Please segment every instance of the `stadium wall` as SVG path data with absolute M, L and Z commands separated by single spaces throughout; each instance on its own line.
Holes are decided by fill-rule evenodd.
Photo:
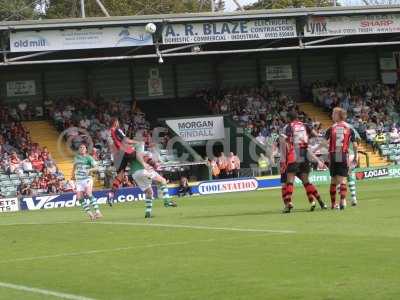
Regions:
M 17 103 L 21 101 L 26 101 L 39 105 L 49 98 L 76 96 L 88 97 L 101 95 L 105 100 L 110 100 L 116 97 L 124 101 L 156 99 L 166 99 L 192 96 L 196 90 L 203 88 L 226 88 L 240 86 L 259 86 L 267 82 L 266 73 L 266 66 L 291 66 L 292 78 L 288 79 L 269 81 L 273 86 L 289 95 L 295 96 L 300 95 L 302 85 L 319 80 L 380 80 L 379 67 L 379 56 L 385 56 L 393 51 L 374 48 L 358 48 L 360 49 L 315 50 L 272 53 L 262 53 L 250 55 L 233 55 L 193 58 L 169 59 L 163 64 L 159 64 L 142 61 L 115 62 L 107 64 L 94 63 L 90 64 L 38 65 L 32 67 L 15 67 L 3 68 L 0 72 L 0 95 L 4 103 Z M 22 95 L 18 97 L 7 95 L 7 82 L 34 80 L 36 88 L 34 95 Z M 152 93 L 149 87 L 149 81 L 155 70 L 162 82 L 162 93 Z

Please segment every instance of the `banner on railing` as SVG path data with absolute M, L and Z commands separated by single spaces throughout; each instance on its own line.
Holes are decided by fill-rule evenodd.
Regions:
M 7 198 L 3 199 L 0 199 L 0 212 L 14 212 L 19 210 L 18 201 L 18 199 L 16 198 Z
M 372 14 L 370 15 L 344 16 L 310 16 L 308 19 L 304 28 L 304 36 L 308 37 L 317 36 L 351 35 L 370 34 L 393 33 L 400 32 L 400 14 Z
M 22 52 L 43 51 L 64 50 L 83 49 L 123 47 L 153 45 L 152 35 L 145 31 L 144 26 L 128 26 L 126 27 L 85 28 L 79 29 L 51 30 L 29 31 L 24 31 L 10 32 L 10 46 L 11 52 Z
M 69 207 L 74 207 L 79 205 L 75 193 L 64 193 L 66 194 L 48 195 L 44 196 L 26 197 L 20 199 L 20 210 L 35 210 L 56 208 Z M 116 197 L 115 202 L 120 203 L 128 202 L 143 201 L 145 197 L 144 193 L 138 188 L 127 188 L 123 189 L 120 189 Z M 94 197 L 96 197 L 99 204 L 105 204 L 107 200 L 107 196 L 108 190 L 103 190 L 94 192 Z M 153 191 L 156 196 L 157 194 L 157 188 L 153 186 Z
M 220 22 L 192 23 L 165 24 L 162 35 L 164 44 L 178 44 L 199 43 L 222 42 L 256 40 L 279 39 L 295 37 L 297 36 L 295 19 L 277 19 L 247 20 Z

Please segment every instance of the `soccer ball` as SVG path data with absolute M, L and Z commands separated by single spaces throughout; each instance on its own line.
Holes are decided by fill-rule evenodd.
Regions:
M 157 28 L 155 24 L 153 23 L 149 23 L 145 26 L 145 30 L 149 33 L 154 34 L 156 32 Z

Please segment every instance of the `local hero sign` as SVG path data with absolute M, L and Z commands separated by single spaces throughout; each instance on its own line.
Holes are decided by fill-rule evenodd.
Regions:
M 178 44 L 197 43 L 220 42 L 234 41 L 253 40 L 278 39 L 283 38 L 297 37 L 296 26 L 295 19 L 264 19 L 262 20 L 255 20 L 247 21 L 247 20 L 224 22 L 195 23 L 173 24 L 168 24 L 164 26 L 162 35 L 164 44 Z
M 225 139 L 223 116 L 218 116 L 216 117 L 207 117 L 167 120 L 166 123 L 169 127 L 185 141 L 189 142 L 194 141 Z
M 134 46 L 153 45 L 152 35 L 145 31 L 144 26 L 129 27 L 118 27 L 96 28 L 76 29 L 54 30 L 32 31 L 19 31 L 10 33 L 10 46 L 11 52 L 27 52 L 38 51 L 61 50 L 83 49 L 125 47 Z
M 400 14 L 379 14 L 377 15 L 344 16 L 327 17 L 321 16 L 310 16 L 304 28 L 304 36 L 325 36 L 361 34 L 374 34 L 387 33 L 400 32 Z

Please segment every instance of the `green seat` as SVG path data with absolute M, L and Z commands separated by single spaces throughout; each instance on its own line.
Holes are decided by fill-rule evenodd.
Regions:
M 1 174 L 0 177 L 0 181 L 7 180 L 9 180 L 9 176 L 5 174 Z
M 10 178 L 11 180 L 16 179 L 20 178 L 19 177 L 18 174 L 10 174 Z

